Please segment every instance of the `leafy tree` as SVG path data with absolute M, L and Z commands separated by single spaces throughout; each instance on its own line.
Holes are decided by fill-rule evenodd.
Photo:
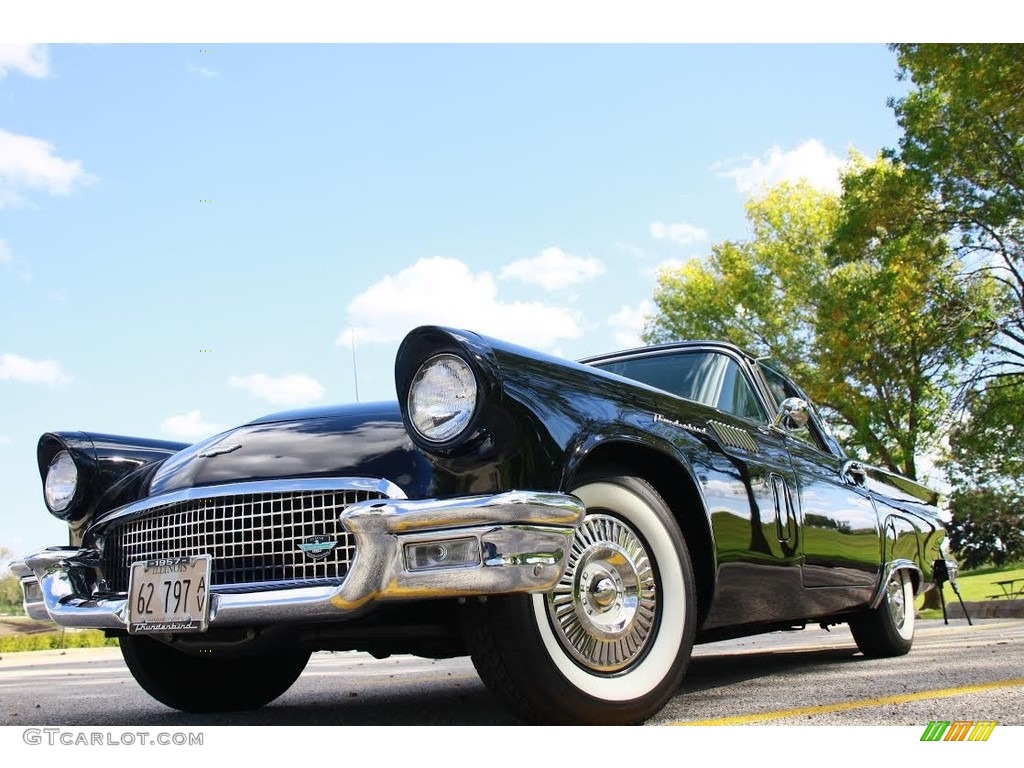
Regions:
M 0 578 L 0 613 L 15 613 L 19 614 L 23 613 L 22 593 L 19 581 L 12 573 L 8 573 Z
M 807 386 L 812 369 L 809 365 L 817 320 L 817 302 L 825 290 L 827 263 L 825 248 L 835 228 L 839 211 L 839 199 L 803 183 L 783 183 L 748 201 L 745 214 L 753 235 L 746 241 L 726 241 L 712 245 L 710 255 L 660 272 L 654 298 L 659 313 L 649 321 L 643 337 L 649 344 L 685 338 L 709 338 L 729 340 L 756 353 L 774 356 Z
M 991 488 L 981 488 L 955 494 L 951 498 L 952 521 L 949 528 L 950 543 L 962 566 L 968 569 L 991 563 L 998 566 L 1024 558 L 1024 500 L 1018 496 Z
M 898 77 L 912 81 L 912 88 L 905 98 L 890 100 L 904 134 L 899 147 L 899 158 L 932 192 L 929 203 L 947 231 L 953 234 L 962 260 L 973 269 L 989 271 L 1005 285 L 1012 299 L 1002 318 L 999 335 L 991 346 L 989 364 L 981 370 L 980 379 L 1024 377 L 1024 138 L 1024 46 L 1013 44 L 904 44 L 892 46 L 898 57 Z
M 990 383 L 984 390 L 971 394 L 962 420 L 951 429 L 949 439 L 950 446 L 945 468 L 955 486 L 966 488 L 986 486 L 1005 492 L 1024 496 L 1024 381 L 1010 380 Z
M 1024 382 L 1014 379 L 993 380 L 982 390 L 971 393 L 962 419 L 950 431 L 948 456 L 944 465 L 956 491 L 951 500 L 953 523 L 950 532 L 952 546 L 967 568 L 990 562 L 997 565 L 1024 558 L 1024 425 Z
M 934 452 L 948 427 L 951 401 L 960 388 L 964 372 L 977 357 L 977 352 L 994 334 L 1003 296 L 999 283 L 985 273 L 964 276 L 962 264 L 954 255 L 940 221 L 929 208 L 929 188 L 900 164 L 880 159 L 870 163 L 855 157 L 844 177 L 840 218 L 830 246 L 832 271 L 819 316 L 817 363 L 830 374 L 826 383 L 839 410 L 853 430 L 852 441 L 891 468 L 911 477 L 917 476 L 916 456 L 925 451 Z
M 980 364 L 970 375 L 961 420 L 950 430 L 946 469 L 956 490 L 950 502 L 954 518 L 951 541 L 967 567 L 990 561 L 998 564 L 1024 555 L 1021 530 L 1024 519 L 1024 248 L 1024 46 L 1000 44 L 968 45 L 893 45 L 898 57 L 898 77 L 912 81 L 908 96 L 891 102 L 904 133 L 897 157 L 907 166 L 917 185 L 927 188 L 927 211 L 947 231 L 966 265 L 965 277 L 984 271 L 1004 286 L 1006 299 L 1001 308 L 997 334 Z
M 749 241 L 716 243 L 707 257 L 661 273 L 655 295 L 658 313 L 647 326 L 645 337 L 649 342 L 691 337 L 725 338 L 761 355 L 771 355 L 795 376 L 813 399 L 837 417 L 850 445 L 860 448 L 872 461 L 915 478 L 917 454 L 934 446 L 942 430 L 950 391 L 955 386 L 956 374 L 990 332 L 995 292 L 985 277 L 964 281 L 956 279 L 960 269 L 941 233 L 913 215 L 924 187 L 912 185 L 899 167 L 887 161 L 856 159 L 845 179 L 842 198 L 802 185 L 781 184 L 747 204 L 747 217 L 753 233 Z
M 22 613 L 22 594 L 19 579 L 5 567 L 12 556 L 12 552 L 4 546 L 0 546 L 0 613 Z

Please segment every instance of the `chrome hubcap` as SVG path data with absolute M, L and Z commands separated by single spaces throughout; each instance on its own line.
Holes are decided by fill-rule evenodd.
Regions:
M 887 601 L 891 617 L 894 624 L 897 628 L 902 628 L 905 620 L 905 611 L 906 611 L 902 578 L 898 572 L 891 577 L 887 587 Z
M 587 516 L 575 536 L 565 573 L 548 597 L 547 607 L 556 636 L 575 661 L 588 669 L 601 672 L 617 672 L 627 667 L 639 658 L 649 639 L 658 609 L 655 576 L 648 553 L 636 533 L 624 522 L 608 515 L 594 514 Z

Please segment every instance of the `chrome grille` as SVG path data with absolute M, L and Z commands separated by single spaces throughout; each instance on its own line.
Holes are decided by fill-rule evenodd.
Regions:
M 387 497 L 375 491 L 345 489 L 248 493 L 185 500 L 155 507 L 114 525 L 107 531 L 104 552 L 104 572 L 110 591 L 126 592 L 131 563 L 152 559 L 183 557 L 207 554 L 212 556 L 211 580 L 214 586 L 318 581 L 343 579 L 355 554 L 355 539 L 338 522 L 339 515 L 348 506 L 356 502 Z M 308 538 L 327 536 L 338 545 L 321 559 L 314 559 L 298 548 Z

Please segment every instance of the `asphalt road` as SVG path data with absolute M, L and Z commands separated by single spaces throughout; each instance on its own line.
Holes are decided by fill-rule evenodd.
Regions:
M 826 632 L 817 628 L 699 646 L 680 694 L 649 724 L 886 725 L 922 726 L 932 720 L 992 720 L 1002 725 L 1024 725 L 1024 619 L 981 620 L 970 628 L 960 619 L 945 627 L 941 621 L 920 622 L 913 650 L 905 657 L 882 660 L 863 659 L 844 626 Z M 360 653 L 316 653 L 302 677 L 283 697 L 257 712 L 197 716 L 176 712 L 150 699 L 132 680 L 116 648 L 5 654 L 0 660 L 0 726 L 143 726 L 166 727 L 212 725 L 508 725 L 517 724 L 487 692 L 467 659 L 433 661 L 402 656 L 379 661 Z

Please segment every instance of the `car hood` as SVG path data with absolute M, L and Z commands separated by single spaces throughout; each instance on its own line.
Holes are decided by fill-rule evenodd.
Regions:
M 169 457 L 152 476 L 148 495 L 152 496 L 190 487 L 282 478 L 346 476 L 389 479 L 408 493 L 422 475 L 426 459 L 410 440 L 403 425 L 397 402 L 364 404 L 315 408 L 270 415 L 191 446 Z

